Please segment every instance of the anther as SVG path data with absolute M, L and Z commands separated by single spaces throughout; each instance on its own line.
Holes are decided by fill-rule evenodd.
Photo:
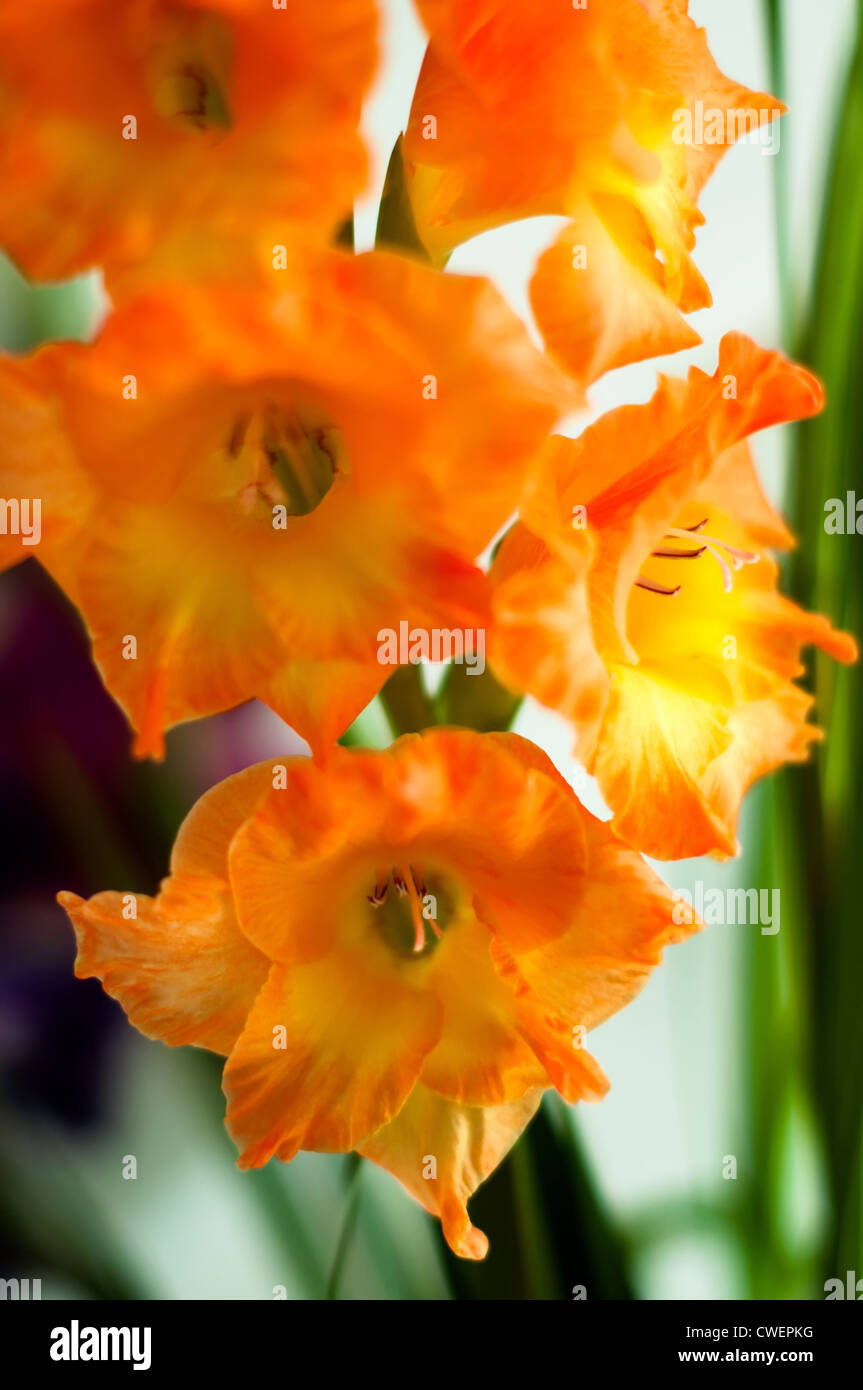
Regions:
M 398 865 L 392 871 L 380 869 L 376 871 L 374 892 L 367 895 L 367 901 L 376 909 L 382 907 L 386 900 L 389 881 L 392 880 L 399 898 L 408 898 L 413 929 L 412 953 L 419 954 L 427 947 L 426 930 L 428 925 L 439 940 L 442 934 L 437 922 L 425 909 L 426 890 L 424 873 L 418 865 Z
M 670 597 L 676 596 L 681 590 L 681 585 L 671 588 L 662 585 L 656 582 L 640 576 L 635 582 L 636 586 L 641 588 L 649 592 Z
M 731 593 L 733 586 L 732 570 L 739 571 L 744 565 L 757 563 L 760 558 L 757 554 L 737 548 L 709 535 L 703 535 L 705 547 L 716 561 L 722 574 L 724 592 Z M 688 530 L 672 527 L 666 534 L 674 538 L 687 539 L 690 534 Z M 706 519 L 700 525 L 706 524 Z
M 691 550 L 663 549 L 654 550 L 651 554 L 655 557 L 660 558 L 678 559 L 683 558 L 688 559 L 693 558 L 697 558 L 706 551 L 707 546 L 705 545 Z
M 703 545 L 685 550 L 662 547 L 652 552 L 652 557 L 666 559 L 695 559 L 707 552 L 716 560 L 722 575 L 724 592 L 731 593 L 733 585 L 732 570 L 737 571 L 745 565 L 757 563 L 759 555 L 737 548 L 709 535 L 703 535 Z M 640 575 L 635 582 L 635 586 L 660 596 L 673 597 L 680 593 L 682 586 L 669 587 Z M 685 528 L 671 527 L 665 534 L 666 538 L 677 540 L 690 540 L 694 534 L 701 536 L 709 518 L 705 517 L 695 525 Z

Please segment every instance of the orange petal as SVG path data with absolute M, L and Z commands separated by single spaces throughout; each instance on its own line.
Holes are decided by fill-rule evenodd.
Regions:
M 721 697 L 709 689 L 701 696 L 678 689 L 665 673 L 637 668 L 617 667 L 595 757 L 587 764 L 615 813 L 614 828 L 625 840 L 657 859 L 690 858 L 716 849 L 727 856 L 737 853 L 736 840 L 703 798 L 699 784 L 710 764 L 730 746 L 733 737 Z
M 269 962 L 243 937 L 236 924 L 229 896 L 219 881 L 186 877 L 165 880 L 158 898 L 112 892 L 101 893 L 86 901 L 72 893 L 59 893 L 58 900 L 71 919 L 78 943 L 75 973 L 80 978 L 99 977 L 106 992 L 120 1003 L 132 1024 L 145 1035 L 173 1046 L 192 1044 L 223 1054 L 231 1052 L 259 990 L 268 976 Z M 137 916 L 127 918 L 132 902 Z
M 359 944 L 343 947 L 308 965 L 275 966 L 224 1069 L 223 1085 L 228 1101 L 226 1124 L 241 1152 L 240 1167 L 260 1167 L 274 1155 L 287 1162 L 301 1148 L 323 1151 L 348 1151 L 395 1116 L 405 1102 L 440 1031 L 440 1008 L 428 993 L 409 984 L 407 971 L 398 971 L 386 946 L 367 936 Z
M 636 853 L 620 842 L 606 825 L 590 817 L 588 824 L 589 865 L 584 896 L 568 932 L 513 960 L 501 943 L 496 948 L 503 970 L 514 970 L 529 991 L 528 1002 L 534 1002 L 533 1023 L 545 1030 L 536 1034 L 539 1045 L 556 1052 L 562 1079 L 567 1080 L 565 1052 L 569 1053 L 577 1081 L 582 1061 L 591 1072 L 597 1065 L 582 1051 L 583 1036 L 625 1006 L 640 992 L 654 969 L 661 963 L 663 949 L 698 930 L 698 924 L 681 926 L 674 923 L 672 893 Z M 619 910 L 625 897 L 627 910 Z
M 796 543 L 793 534 L 777 510 L 768 500 L 763 490 L 749 443 L 745 440 L 719 454 L 714 461 L 710 476 L 710 494 L 723 511 L 733 516 L 746 530 L 750 538 L 765 548 L 784 550 L 792 548 Z
M 217 878 L 228 883 L 229 850 L 233 837 L 273 785 L 273 761 L 267 759 L 228 777 L 208 790 L 195 804 L 181 824 L 171 855 L 171 869 L 173 876 L 192 875 Z
M 46 561 L 86 524 L 98 495 L 92 482 L 76 458 L 74 448 L 63 430 L 63 421 L 52 393 L 50 379 L 43 370 L 44 357 L 38 353 L 27 366 L 18 360 L 0 356 L 0 429 L 4 442 L 0 468 L 0 496 L 4 500 L 3 533 L 0 537 L 0 570 L 32 556 Z
M 696 203 L 705 182 L 731 143 L 782 113 L 781 103 L 724 78 L 711 57 L 704 32 L 688 17 L 686 5 L 658 0 L 623 0 L 576 9 L 566 0 L 549 0 L 539 25 L 534 0 L 423 0 L 421 8 L 432 39 L 419 78 L 404 144 L 411 199 L 419 234 L 438 264 L 461 242 L 484 229 L 544 213 L 575 219 L 541 261 L 531 291 L 537 321 L 556 357 L 584 384 L 611 367 L 699 341 L 680 316 L 711 304 L 710 292 L 691 260 L 696 228 L 704 221 Z M 573 248 L 587 252 L 574 270 Z
M 734 449 L 747 435 L 775 423 L 816 413 L 824 400 L 820 385 L 812 375 L 775 352 L 765 351 L 740 334 L 728 334 L 721 343 L 718 369 L 712 378 L 693 368 L 686 383 L 664 377 L 648 405 L 622 407 L 605 415 L 575 440 L 555 440 L 543 454 L 543 478 L 527 495 L 525 523 L 572 571 L 572 581 L 541 552 L 530 555 L 525 540 L 518 540 L 519 551 L 508 555 L 506 543 L 491 574 L 497 615 L 505 614 L 518 568 L 530 568 L 540 627 L 549 630 L 549 642 L 565 658 L 565 604 L 568 591 L 574 599 L 573 620 L 583 605 L 581 580 L 587 562 L 591 636 L 594 648 L 606 662 L 636 660 L 626 620 L 634 584 L 652 550 L 692 497 L 702 496 L 717 462 L 717 499 L 730 497 L 728 469 L 745 457 Z M 549 675 L 552 659 L 541 664 L 543 688 L 565 690 L 572 704 L 554 706 L 573 717 L 579 699 L 585 699 L 594 722 L 598 679 L 595 661 L 568 665 L 567 675 Z M 741 507 L 761 536 L 784 540 L 788 533 L 769 519 L 753 496 L 752 475 L 747 466 L 741 481 Z M 503 659 L 505 680 L 516 688 L 532 690 L 531 675 L 524 664 L 518 681 L 518 651 L 510 641 Z M 586 510 L 587 533 L 573 529 L 573 512 L 578 506 Z M 527 616 L 523 595 L 516 607 L 518 623 L 523 626 Z M 547 577 L 546 613 L 539 607 Z M 496 648 L 507 639 L 497 632 Z M 590 742 L 581 755 L 590 756 Z
M 442 939 L 428 959 L 391 960 L 407 972 L 405 978 L 431 998 L 441 1017 L 440 1037 L 423 1065 L 423 1081 L 449 1098 L 475 1104 L 513 1100 L 546 1079 L 544 1071 L 521 1036 L 512 988 L 497 975 L 490 956 L 489 930 L 474 918 L 469 851 L 455 844 L 463 823 L 482 841 L 477 801 L 521 792 L 523 769 L 488 740 L 452 732 L 400 740 L 386 753 L 334 750 L 324 769 L 304 759 L 292 759 L 285 767 L 284 787 L 270 791 L 236 835 L 231 848 L 232 881 L 243 931 L 267 954 L 286 963 L 319 961 L 348 938 L 360 940 L 376 955 L 380 941 L 367 899 L 377 879 L 377 868 L 422 861 L 434 874 L 428 891 L 437 892 L 437 879 L 448 896 Z M 479 783 L 465 804 L 474 776 Z
M 451 1249 L 463 1259 L 484 1259 L 489 1245 L 485 1234 L 471 1224 L 467 1211 L 468 1199 L 504 1158 L 538 1108 L 541 1092 L 532 1092 L 514 1103 L 492 1107 L 470 1107 L 446 1100 L 419 1084 L 394 1120 L 358 1146 L 359 1152 L 395 1175 L 414 1198 L 442 1222 L 444 1235 Z
M 44 0 L 37 14 L 25 5 L 6 6 L 0 20 L 0 88 L 3 94 L 0 177 L 6 193 L 0 213 L 0 242 L 31 278 L 57 280 L 97 265 L 106 267 L 112 298 L 172 270 L 215 271 L 234 279 L 298 227 L 324 240 L 345 215 L 365 180 L 366 158 L 357 127 L 362 103 L 376 64 L 376 8 L 372 0 L 333 0 L 326 5 L 281 7 L 214 0 L 167 4 L 130 0 L 119 9 L 109 0 Z
M 547 1085 L 548 1077 L 533 1051 L 520 1034 L 519 1008 L 512 987 L 496 972 L 491 955 L 492 938 L 486 926 L 474 919 L 449 925 L 431 963 L 429 986 L 442 1006 L 441 1038 L 425 1060 L 420 1078 L 423 1084 L 448 1099 L 472 1106 L 495 1105 L 517 1100 L 536 1087 Z
M 163 287 L 114 313 L 93 345 L 54 345 L 0 379 L 0 410 L 14 416 L 17 447 L 7 481 L 10 496 L 26 489 L 28 458 L 50 460 L 43 500 L 45 517 L 63 516 L 71 476 L 84 473 L 100 525 L 86 527 L 76 512 L 62 549 L 45 550 L 51 571 L 83 612 L 100 671 L 137 731 L 136 754 L 161 756 L 164 729 L 260 695 L 319 749 L 343 731 L 388 673 L 378 662 L 379 633 L 405 622 L 420 629 L 485 628 L 489 613 L 488 586 L 474 560 L 516 507 L 536 450 L 571 394 L 494 290 L 483 280 L 438 275 L 397 255 L 350 256 L 293 248 L 290 279 L 239 291 L 188 284 Z M 332 457 L 332 484 L 312 510 L 278 520 L 280 451 L 265 439 L 274 417 Z
M 335 750 L 324 770 L 304 758 L 287 762 L 284 788 L 271 790 L 233 840 L 230 874 L 243 930 L 269 957 L 286 962 L 313 959 L 327 949 L 352 903 L 364 904 L 376 865 L 416 861 L 436 867 L 483 904 L 518 942 L 566 929 L 569 899 L 578 891 L 584 855 L 581 807 L 548 760 L 537 751 L 538 765 L 527 769 L 519 751 L 525 742 L 513 735 L 484 737 L 469 731 L 434 730 L 401 738 L 384 754 L 360 750 Z
M 286 664 L 259 689 L 258 696 L 310 744 L 314 752 L 322 757 L 378 693 L 393 670 L 375 660 L 366 662 L 343 660 L 321 661 L 296 659 Z
M 600 212 L 586 205 L 539 260 L 530 287 L 531 306 L 550 353 L 586 387 L 610 369 L 655 356 L 676 352 L 698 344 L 701 340 L 680 313 L 668 291 L 665 266 L 657 258 L 654 243 L 638 209 L 622 199 L 608 199 Z
M 554 439 L 544 452 L 538 476 L 526 493 L 522 523 L 507 536 L 491 569 L 495 623 L 489 650 L 493 667 L 511 688 L 528 692 L 570 717 L 577 727 L 577 753 L 597 779 L 620 836 L 659 859 L 733 853 L 739 800 L 753 779 L 782 761 L 798 758 L 816 733 L 804 725 L 806 707 L 789 682 L 801 674 L 800 648 L 814 642 L 841 661 L 855 660 L 856 643 L 819 616 L 806 614 L 775 592 L 779 571 L 764 547 L 787 547 L 794 539 L 760 488 L 746 436 L 773 423 L 814 414 L 824 401 L 821 386 L 809 372 L 737 333 L 723 338 L 714 376 L 692 369 L 686 382 L 664 378 L 649 404 L 612 411 L 575 440 Z M 697 527 L 759 560 L 735 572 L 730 593 L 723 592 L 723 576 L 709 553 L 687 560 L 657 555 L 670 528 Z M 644 578 L 677 592 L 665 598 L 636 585 Z M 761 743 L 747 735 L 752 724 L 761 728 Z M 776 725 L 766 729 L 772 708 Z
M 544 753 L 514 734 L 492 734 L 479 739 L 468 731 L 428 731 L 420 740 L 400 739 L 402 756 L 414 762 L 411 789 L 417 799 L 412 828 L 420 860 L 446 863 L 471 890 L 474 910 L 520 948 L 565 930 L 573 902 L 579 894 L 585 859 L 583 813 L 579 803 Z
M 609 1085 L 597 1063 L 582 1047 L 585 1034 L 633 1000 L 661 960 L 664 946 L 681 940 L 698 927 L 681 928 L 673 922 L 673 897 L 667 885 L 647 866 L 641 856 L 620 842 L 607 825 L 582 811 L 586 850 L 582 890 L 569 904 L 570 916 L 567 930 L 527 949 L 514 949 L 503 933 L 497 931 L 492 953 L 502 977 L 510 981 L 517 994 L 519 1030 L 544 1065 L 552 1082 L 568 1101 L 601 1099 Z
M 60 893 L 58 900 L 70 916 L 78 940 L 77 977 L 98 976 L 107 992 L 119 1001 L 133 1024 L 144 1034 L 174 1045 L 192 1043 L 225 1054 L 230 1053 L 269 969 L 269 962 L 239 931 L 227 879 L 227 852 L 232 836 L 271 783 L 271 764 L 261 763 L 224 780 L 199 799 L 179 829 L 171 860 L 172 876 L 163 882 L 157 898 L 106 891 L 86 901 L 72 893 Z
M 488 655 L 492 669 L 504 685 L 516 692 L 528 689 L 546 707 L 560 711 L 577 724 L 586 745 L 597 728 L 608 698 L 609 674 L 598 652 L 593 633 L 588 583 L 590 548 L 586 541 L 579 549 L 570 539 L 567 562 L 539 547 L 535 537 L 520 522 L 507 534 L 491 568 L 494 620 L 490 633 Z
M 335 748 L 324 767 L 305 758 L 292 758 L 279 765 L 284 770 L 234 837 L 230 853 L 230 875 L 239 918 L 248 937 L 272 959 L 285 963 L 317 961 L 333 947 L 345 923 L 354 923 L 358 910 L 366 914 L 366 898 L 374 886 L 375 865 L 396 859 L 387 849 L 400 810 L 391 755 Z
M 231 881 L 242 931 L 269 957 L 291 968 L 321 963 L 356 941 L 376 955 L 382 939 L 368 897 L 389 866 L 421 864 L 426 890 L 434 895 L 442 939 L 421 957 L 389 955 L 407 984 L 433 998 L 441 1016 L 438 1042 L 423 1064 L 421 1081 L 449 1099 L 471 1105 L 509 1103 L 551 1076 L 568 1096 L 602 1093 L 606 1084 L 594 1064 L 570 1051 L 562 1058 L 546 1005 L 517 963 L 557 937 L 590 936 L 603 886 L 625 900 L 632 933 L 644 932 L 656 916 L 655 896 L 666 906 L 662 924 L 670 918 L 670 893 L 631 851 L 621 851 L 607 830 L 600 833 L 616 848 L 604 858 L 598 882 L 585 837 L 601 832 L 546 755 L 516 735 L 433 730 L 401 738 L 386 753 L 336 749 L 324 768 L 304 758 L 288 760 L 279 786 L 267 792 L 235 835 L 230 850 Z M 493 949 L 489 931 L 498 939 L 500 950 Z

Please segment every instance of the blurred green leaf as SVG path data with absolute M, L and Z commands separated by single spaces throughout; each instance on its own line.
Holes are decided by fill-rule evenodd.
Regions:
M 397 667 L 382 689 L 379 699 L 389 721 L 394 736 L 423 730 L 436 724 L 435 709 L 424 688 L 420 666 L 411 664 Z
M 102 306 L 102 297 L 99 277 L 91 272 L 57 285 L 33 286 L 4 258 L 0 255 L 0 343 L 8 352 L 25 353 L 44 341 L 85 341 L 93 334 Z
M 488 668 L 480 674 L 463 665 L 452 664 L 448 670 L 436 701 L 438 717 L 441 723 L 473 728 L 482 732 L 501 731 L 509 729 L 522 702 L 520 696 L 514 695 L 500 684 Z
M 814 1108 L 826 1157 L 831 1215 L 822 1255 L 821 1279 L 861 1267 L 861 1148 L 863 1109 L 863 944 L 856 883 L 860 826 L 863 821 L 863 726 L 857 713 L 863 704 L 861 667 L 843 668 L 819 653 L 809 683 L 816 697 L 817 720 L 828 729 L 828 740 L 806 768 L 786 770 L 774 784 L 774 845 L 783 876 L 783 934 L 793 955 L 791 981 Z M 863 550 L 856 535 L 828 535 L 824 528 L 826 500 L 863 495 L 863 404 L 859 382 L 863 335 L 863 183 L 859 175 L 863 130 L 863 5 L 857 0 L 858 33 L 837 118 L 809 323 L 798 354 L 820 375 L 827 389 L 827 412 L 796 430 L 790 512 L 801 543 L 788 568 L 790 589 L 800 603 L 826 613 L 841 626 L 863 634 Z M 753 1002 L 762 1029 L 772 1028 L 763 988 Z M 774 1094 L 765 1100 L 775 1121 L 782 1101 Z

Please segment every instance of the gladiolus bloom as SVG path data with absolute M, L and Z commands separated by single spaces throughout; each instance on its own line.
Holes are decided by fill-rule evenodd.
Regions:
M 235 278 L 242 266 L 242 249 L 258 254 L 300 226 L 327 236 L 348 213 L 365 180 L 366 156 L 357 130 L 361 106 L 376 64 L 376 8 L 373 0 L 329 0 L 321 5 L 248 0 L 5 0 L 0 16 L 0 245 L 30 277 L 56 280 L 98 265 L 105 267 L 113 294 L 116 274 L 149 275 L 168 262 L 197 272 L 203 264 L 226 264 Z
M 521 324 L 486 280 L 442 275 L 400 257 L 377 253 L 354 257 L 334 251 L 305 256 L 257 293 L 178 286 L 136 299 L 111 316 L 95 344 L 46 345 L 30 358 L 0 363 L 0 426 L 7 444 L 0 479 L 6 497 L 41 497 L 44 540 L 36 553 L 84 614 L 102 677 L 137 731 L 136 754 L 161 757 L 165 728 L 259 696 L 318 748 L 336 738 L 380 688 L 392 668 L 380 663 L 378 633 L 407 621 L 422 629 L 484 628 L 488 610 L 487 580 L 473 562 L 514 509 L 536 452 L 569 400 L 569 386 L 532 346 Z M 4 562 L 35 553 L 7 535 Z
M 687 15 L 687 0 L 591 0 L 584 8 L 563 0 L 419 0 L 431 39 L 419 81 L 403 148 L 417 229 L 434 260 L 441 263 L 460 242 L 490 227 L 541 214 L 564 215 L 569 223 L 538 263 L 531 290 L 532 307 L 551 352 L 585 385 L 612 367 L 689 347 L 701 340 L 681 315 L 711 305 L 710 291 L 691 260 L 696 229 L 704 220 L 696 205 L 702 188 L 728 146 L 781 112 L 781 103 L 727 80 L 713 62 L 704 34 Z
M 650 404 L 613 410 L 577 439 L 552 440 L 519 524 L 505 538 L 492 569 L 496 621 L 489 655 L 501 679 L 569 717 L 576 724 L 576 753 L 597 780 L 621 838 L 661 859 L 736 854 L 735 826 L 742 797 L 753 780 L 787 761 L 801 761 L 820 732 L 805 722 L 812 698 L 796 686 L 802 646 L 814 643 L 843 663 L 856 659 L 856 644 L 821 616 L 809 614 L 777 593 L 777 567 L 768 550 L 790 546 L 793 538 L 760 489 L 745 437 L 766 426 L 814 414 L 822 407 L 822 387 L 808 371 L 734 333 L 722 341 L 718 370 L 712 378 L 693 368 L 687 381 L 663 378 Z
M 667 945 L 693 930 L 674 926 L 670 891 L 638 856 L 588 813 L 540 750 L 517 736 L 438 730 L 404 737 L 384 752 L 338 749 L 326 771 L 307 758 L 257 765 L 217 785 L 197 803 L 178 834 L 169 876 L 155 899 L 106 891 L 89 900 L 61 893 L 78 938 L 77 976 L 97 976 L 142 1033 L 172 1045 L 195 1044 L 225 1055 L 226 1123 L 246 1168 L 291 1158 L 301 1149 L 334 1152 L 356 1149 L 396 1175 L 415 1198 L 440 1219 L 450 1246 L 462 1257 L 483 1258 L 488 1242 L 467 1217 L 466 1200 L 506 1153 L 538 1105 L 543 1088 L 554 1084 L 568 1100 L 601 1098 L 608 1082 L 580 1042 L 585 1034 L 636 995 Z

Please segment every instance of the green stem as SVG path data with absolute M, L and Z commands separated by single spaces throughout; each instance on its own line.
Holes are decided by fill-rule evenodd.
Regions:
M 783 773 L 774 841 L 785 865 L 794 867 L 793 890 L 782 893 L 795 917 L 783 930 L 796 931 L 794 946 L 804 964 L 810 1050 L 805 1060 L 812 1101 L 819 1120 L 830 1189 L 830 1215 L 822 1257 L 822 1280 L 860 1266 L 861 1183 L 860 1178 L 863 1030 L 859 991 L 863 960 L 856 887 L 859 828 L 863 814 L 863 739 L 858 712 L 863 698 L 861 668 L 842 669 L 820 656 L 808 684 L 817 697 L 818 718 L 831 735 L 807 767 Z M 860 149 L 863 144 L 863 3 L 858 0 L 858 37 L 837 119 L 807 335 L 801 353 L 826 384 L 828 407 L 824 414 L 796 428 L 791 514 L 801 543 L 788 569 L 792 594 L 804 605 L 829 613 L 836 622 L 859 634 L 863 629 L 863 563 L 852 516 L 845 535 L 825 532 L 825 500 L 863 494 L 863 422 L 859 386 L 859 363 L 863 345 L 863 188 L 859 176 Z
M 788 131 L 788 115 L 781 117 L 782 133 L 780 150 L 772 157 L 774 181 L 774 207 L 782 336 L 784 345 L 788 348 L 793 346 L 794 324 L 793 286 L 791 272 L 789 163 L 787 153 Z M 770 80 L 773 94 L 782 101 L 786 95 L 785 35 L 781 0 L 763 0 L 764 16 L 768 41 Z
M 361 1188 L 362 1160 L 359 1154 L 353 1153 L 348 1155 L 346 1169 L 347 1177 L 345 1214 L 335 1253 L 327 1286 L 327 1300 L 335 1300 L 344 1265 L 354 1236 L 358 1219 Z
M 522 697 L 513 694 L 498 682 L 489 669 L 478 675 L 462 665 L 453 664 L 447 672 L 435 703 L 439 723 L 472 728 L 481 732 L 504 731 L 510 728 L 522 703 Z
M 382 689 L 379 697 L 395 737 L 406 733 L 417 732 L 437 724 L 434 706 L 426 694 L 422 682 L 421 671 L 418 665 L 411 664 L 398 667 Z

